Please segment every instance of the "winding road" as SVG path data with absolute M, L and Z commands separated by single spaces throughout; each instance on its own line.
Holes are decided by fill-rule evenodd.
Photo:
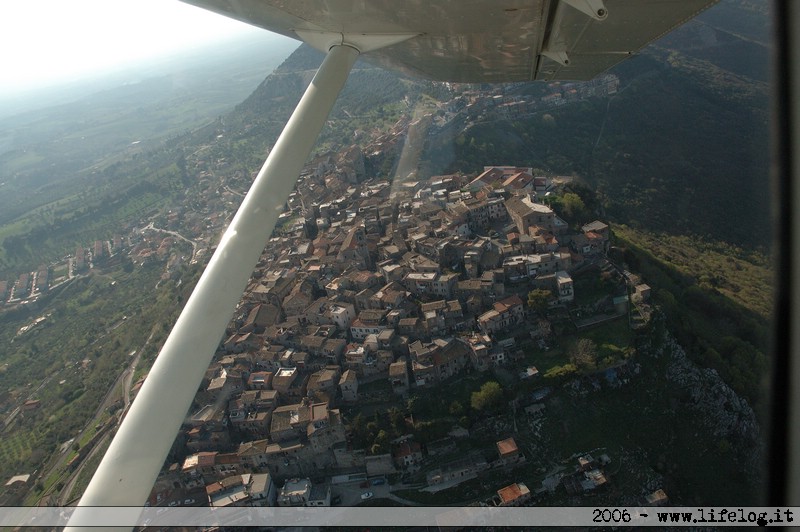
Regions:
M 124 406 L 117 418 L 117 426 L 121 421 L 130 405 L 130 392 L 137 366 L 143 353 L 155 334 L 156 329 L 154 326 L 149 336 L 140 348 L 131 352 L 133 359 L 126 369 L 122 372 L 112 385 L 96 411 L 94 416 L 81 433 L 76 438 L 77 442 L 81 439 L 86 431 L 100 423 L 104 412 L 114 403 L 118 386 L 122 387 Z M 68 477 L 58 497 L 58 505 L 65 506 L 76 502 L 79 495 L 73 498 L 72 492 L 83 468 L 103 447 L 104 442 L 113 435 L 114 431 L 109 431 L 100 438 L 88 454 Z M 66 452 L 53 468 L 54 469 L 62 466 Z
M 143 232 L 149 230 L 168 234 L 173 236 L 188 243 L 192 246 L 192 255 L 191 259 L 193 262 L 196 258 L 198 243 L 184 236 L 177 232 L 157 227 L 154 224 L 154 222 L 151 222 L 141 230 Z

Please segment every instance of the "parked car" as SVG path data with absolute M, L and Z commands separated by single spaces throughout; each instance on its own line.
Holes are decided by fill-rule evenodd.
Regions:
M 382 478 L 374 478 L 376 479 L 372 479 L 371 484 L 374 486 L 383 485 L 386 483 L 386 479 Z
M 195 502 L 196 501 L 192 498 L 188 498 L 184 500 L 183 504 L 186 505 L 194 504 Z
M 368 491 L 361 494 L 361 498 L 362 500 L 366 500 L 372 498 L 374 494 L 370 491 Z

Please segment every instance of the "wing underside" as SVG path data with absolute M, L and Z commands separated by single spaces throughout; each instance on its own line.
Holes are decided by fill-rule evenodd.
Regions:
M 540 80 L 587 80 L 599 74 L 712 5 L 716 0 L 420 0 L 406 1 L 384 0 L 182 0 L 189 3 L 277 33 L 302 40 L 314 32 L 359 35 L 414 34 L 412 39 L 366 54 L 368 59 L 384 66 L 433 80 L 459 82 L 510 82 Z

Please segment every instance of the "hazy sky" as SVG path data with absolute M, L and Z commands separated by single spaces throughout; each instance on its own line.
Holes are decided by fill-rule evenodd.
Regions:
M 265 32 L 242 23 L 175 0 L 9 0 L 4 2 L 0 19 L 0 92 L 50 84 L 54 81 L 74 79 L 94 71 L 111 68 L 161 54 L 251 32 Z

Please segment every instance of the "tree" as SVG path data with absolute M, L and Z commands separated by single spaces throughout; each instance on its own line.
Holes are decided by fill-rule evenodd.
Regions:
M 359 413 L 351 420 L 351 426 L 354 439 L 363 446 L 363 441 L 365 440 L 366 430 L 365 422 L 361 414 Z
M 422 402 L 420 401 L 418 396 L 412 396 L 407 399 L 406 405 L 408 413 L 412 416 L 418 414 L 422 412 L 423 408 Z
M 449 413 L 454 416 L 458 417 L 462 416 L 464 412 L 464 407 L 459 401 L 455 400 L 449 405 Z
M 586 212 L 586 208 L 585 204 L 579 195 L 571 192 L 567 192 L 563 196 L 561 201 L 563 206 L 563 214 L 572 222 L 580 222 L 585 218 Z
M 480 391 L 471 393 L 471 405 L 475 410 L 482 411 L 490 410 L 501 403 L 503 396 L 502 390 L 499 384 L 495 381 L 490 381 L 481 386 Z
M 529 292 L 527 302 L 529 307 L 538 313 L 542 313 L 547 309 L 549 301 L 552 297 L 552 293 L 546 289 L 541 289 L 537 288 Z
M 388 452 L 389 446 L 389 437 L 385 430 L 380 430 L 376 436 L 372 445 L 370 449 L 371 454 L 379 454 L 383 453 Z
M 417 422 L 414 428 L 414 438 L 421 443 L 428 443 L 445 437 L 452 426 L 450 422 L 440 419 L 432 421 L 425 421 Z
M 549 369 L 544 375 L 545 378 L 556 378 L 568 376 L 573 374 L 577 372 L 577 367 L 573 364 L 566 364 L 562 366 L 555 366 Z
M 573 344 L 569 349 L 568 353 L 570 361 L 581 371 L 588 371 L 596 369 L 597 349 L 595 342 L 590 339 L 582 338 Z
M 388 412 L 391 427 L 393 431 L 395 436 L 399 436 L 405 432 L 405 420 L 403 415 L 401 411 L 396 407 L 392 407 Z

